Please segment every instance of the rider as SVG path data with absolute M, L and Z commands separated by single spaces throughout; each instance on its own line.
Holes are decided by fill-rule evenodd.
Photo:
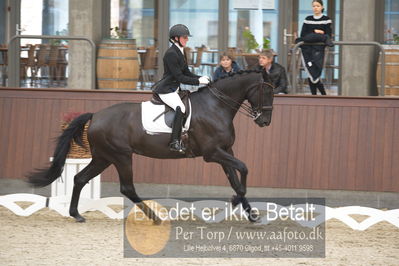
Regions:
M 210 81 L 209 77 L 196 75 L 190 72 L 184 54 L 184 48 L 188 41 L 188 37 L 191 36 L 189 30 L 185 25 L 177 24 L 170 28 L 169 35 L 169 40 L 172 44 L 170 48 L 165 53 L 163 58 L 164 68 L 164 74 L 162 79 L 154 86 L 153 91 L 160 97 L 162 101 L 176 111 L 172 128 L 171 142 L 169 145 L 170 150 L 184 153 L 185 149 L 181 141 L 181 136 L 183 117 L 183 113 L 185 113 L 185 107 L 178 94 L 180 84 L 199 85 L 207 85 Z

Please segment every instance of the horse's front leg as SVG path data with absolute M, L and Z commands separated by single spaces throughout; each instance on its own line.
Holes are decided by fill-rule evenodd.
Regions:
M 242 202 L 243 209 L 248 213 L 248 217 L 250 221 L 254 222 L 258 220 L 258 217 L 251 211 L 251 207 L 246 198 L 246 181 L 248 170 L 245 164 L 241 161 L 234 157 L 233 152 L 231 148 L 226 151 L 219 148 L 214 151 L 206 156 L 204 156 L 204 160 L 208 162 L 214 162 L 218 163 L 222 166 L 231 185 L 237 195 L 232 200 L 232 204 L 235 206 Z M 236 171 L 240 172 L 241 182 L 238 177 Z

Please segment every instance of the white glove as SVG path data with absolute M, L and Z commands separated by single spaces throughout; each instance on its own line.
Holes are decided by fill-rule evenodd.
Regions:
M 207 76 L 201 76 L 199 79 L 199 83 L 202 85 L 206 85 L 210 83 L 210 78 Z

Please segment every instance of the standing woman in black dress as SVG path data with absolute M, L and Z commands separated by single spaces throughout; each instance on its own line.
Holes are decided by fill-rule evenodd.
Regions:
M 324 55 L 325 46 L 326 45 L 332 47 L 333 45 L 331 40 L 332 30 L 331 26 L 333 21 L 327 16 L 323 15 L 324 9 L 323 0 L 313 0 L 312 3 L 313 15 L 306 17 L 303 24 L 300 37 L 296 41 L 296 43 L 303 41 L 306 43 L 324 43 L 325 45 L 302 45 L 301 47 L 303 64 L 309 76 L 308 81 L 312 95 L 317 95 L 317 88 L 323 96 L 327 94 L 320 78 L 323 68 Z

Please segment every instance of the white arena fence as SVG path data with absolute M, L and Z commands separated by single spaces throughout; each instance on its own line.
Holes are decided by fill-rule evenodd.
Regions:
M 380 222 L 387 222 L 399 228 L 399 209 L 391 210 L 381 210 L 367 207 L 355 206 L 332 208 L 325 206 L 325 221 L 332 219 L 337 219 L 353 229 L 363 231 Z M 46 197 L 33 194 L 20 193 L 18 194 L 13 194 L 0 196 L 0 205 L 10 210 L 17 215 L 22 216 L 28 216 L 46 207 L 57 212 L 63 216 L 69 216 L 69 207 L 70 197 L 61 196 L 57 197 Z M 94 199 L 82 198 L 80 199 L 79 210 L 82 213 L 89 211 L 99 211 L 108 217 L 114 219 L 124 219 L 124 205 L 122 197 L 108 197 L 106 198 Z M 369 216 L 361 222 L 358 222 L 350 216 L 356 215 Z M 24 209 L 18 205 L 18 202 L 29 202 L 33 204 Z M 122 209 L 117 213 L 112 207 L 114 205 L 120 205 Z M 315 206 L 317 207 L 324 208 L 321 206 Z
M 73 185 L 73 179 L 77 172 L 83 169 L 92 159 L 67 159 L 61 178 L 52 183 L 51 188 L 51 197 L 46 197 L 34 194 L 20 193 L 0 196 L 0 206 L 4 206 L 15 214 L 21 216 L 29 216 L 39 211 L 44 208 L 48 208 L 57 212 L 63 216 L 69 216 L 69 207 Z M 333 208 L 316 205 L 316 209 L 325 209 L 325 219 L 316 221 L 318 224 L 313 223 L 308 225 L 315 226 L 331 219 L 337 219 L 353 229 L 363 231 L 376 224 L 382 222 L 387 222 L 399 228 L 399 209 L 391 210 L 381 210 L 373 208 L 357 206 L 353 206 Z M 82 190 L 78 208 L 80 213 L 84 213 L 88 211 L 99 211 L 111 219 L 124 219 L 124 201 L 122 197 L 114 197 L 100 198 L 100 194 L 101 184 L 99 175 L 89 182 Z M 369 216 L 361 222 L 357 222 L 352 216 L 356 215 Z M 224 206 L 225 202 L 219 201 L 211 201 L 216 206 Z M 170 199 L 165 206 L 172 206 L 178 200 Z M 21 202 L 32 204 L 24 209 L 19 205 Z M 121 210 L 117 212 L 111 207 L 119 205 Z M 267 203 L 263 202 L 254 202 L 259 206 Z M 187 202 L 180 201 L 183 205 Z M 163 202 L 165 199 L 158 199 Z M 138 207 L 133 210 L 138 211 Z M 219 216 L 224 217 L 224 215 Z

